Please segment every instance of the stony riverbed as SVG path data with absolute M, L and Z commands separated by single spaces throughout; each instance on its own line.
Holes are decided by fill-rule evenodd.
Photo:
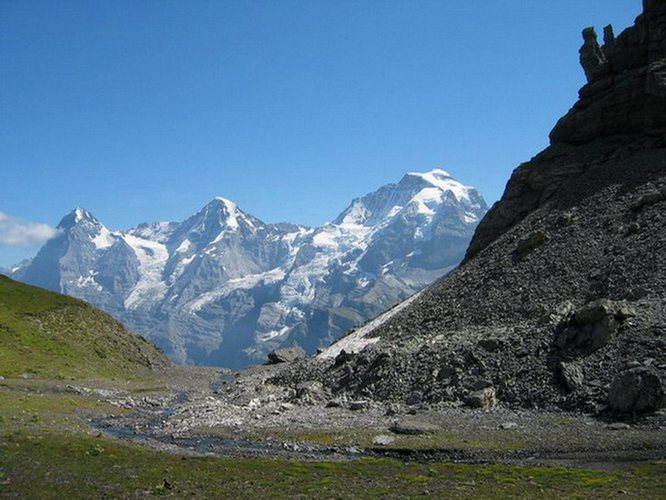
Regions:
M 558 465 L 606 469 L 621 468 L 639 462 L 663 459 L 666 455 L 666 413 L 660 412 L 648 415 L 621 417 L 602 412 L 585 414 L 504 407 L 500 405 L 485 409 L 471 409 L 460 402 L 422 405 L 407 405 L 337 397 L 329 400 L 320 399 L 315 385 L 310 391 L 273 385 L 268 382 L 280 368 L 266 364 L 236 374 L 226 370 L 177 368 L 162 373 L 163 385 L 137 393 L 120 389 L 98 389 L 72 384 L 66 390 L 89 395 L 112 404 L 123 411 L 89 422 L 92 426 L 112 436 L 178 452 L 247 457 L 274 457 L 304 460 L 347 460 L 366 455 L 379 455 L 421 460 L 446 460 L 476 463 L 492 462 L 528 465 Z

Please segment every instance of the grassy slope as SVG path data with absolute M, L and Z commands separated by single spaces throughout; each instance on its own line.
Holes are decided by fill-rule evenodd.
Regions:
M 16 282 L 0 275 L 0 375 L 10 377 L 26 373 L 45 378 L 72 378 L 114 377 L 125 378 L 134 376 L 140 368 L 165 365 L 169 362 L 162 353 L 142 338 L 129 332 L 119 323 L 108 315 L 82 301 Z

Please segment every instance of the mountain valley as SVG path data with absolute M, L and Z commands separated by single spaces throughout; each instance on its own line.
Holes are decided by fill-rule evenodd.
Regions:
M 146 223 L 127 230 L 111 230 L 82 207 L 70 212 L 34 258 L 2 271 L 11 277 L 0 276 L 0 498 L 130 498 L 164 496 L 179 498 L 665 498 L 666 470 L 666 0 L 643 0 L 643 12 L 619 36 L 607 25 L 601 45 L 593 28 L 584 28 L 579 57 L 587 82 L 579 91 L 579 99 L 552 129 L 549 146 L 513 171 L 501 199 L 489 209 L 479 193 L 442 170 L 416 172 L 353 201 L 334 221 L 315 228 L 286 223 L 266 223 L 219 196 L 183 222 Z

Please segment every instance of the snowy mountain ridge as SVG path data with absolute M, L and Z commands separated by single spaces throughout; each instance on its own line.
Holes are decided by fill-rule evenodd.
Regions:
M 56 237 L 48 241 L 33 260 L 10 273 L 16 279 L 82 298 L 110 313 L 157 344 L 178 362 L 238 367 L 261 360 L 269 350 L 282 345 L 298 344 L 310 352 L 329 344 L 351 328 L 370 319 L 442 276 L 460 261 L 477 224 L 488 208 L 476 189 L 462 184 L 440 169 L 422 173 L 407 173 L 398 184 L 390 184 L 354 201 L 333 221 L 315 229 L 292 224 L 268 224 L 243 211 L 236 203 L 218 196 L 185 221 L 143 224 L 125 231 L 110 230 L 85 209 L 77 208 L 61 220 Z

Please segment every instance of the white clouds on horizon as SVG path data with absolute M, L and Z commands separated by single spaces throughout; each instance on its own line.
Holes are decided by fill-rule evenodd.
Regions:
M 4 245 L 25 248 L 34 248 L 40 246 L 49 239 L 56 235 L 58 231 L 54 228 L 46 224 L 29 221 L 0 212 L 0 245 Z

